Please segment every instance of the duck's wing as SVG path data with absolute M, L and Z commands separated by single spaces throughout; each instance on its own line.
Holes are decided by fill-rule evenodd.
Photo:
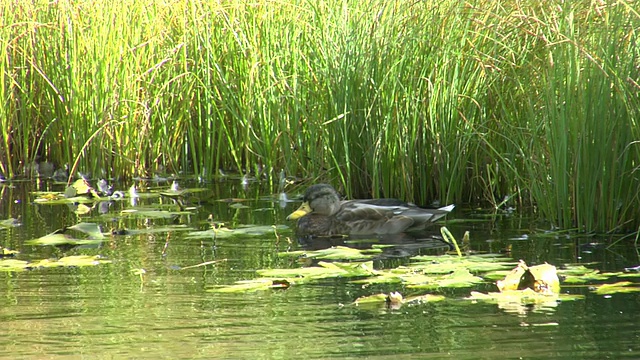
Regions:
M 407 204 L 395 199 L 381 199 L 373 201 L 360 201 L 356 200 L 343 202 L 340 212 L 336 215 L 337 219 L 346 224 L 351 230 L 351 234 L 391 234 L 420 229 L 441 218 L 453 209 L 453 205 L 437 209 L 423 209 L 411 204 Z M 395 204 L 399 205 L 378 205 L 381 204 Z

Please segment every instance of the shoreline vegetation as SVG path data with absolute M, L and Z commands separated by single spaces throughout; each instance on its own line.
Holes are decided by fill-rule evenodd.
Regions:
M 348 197 L 400 197 L 421 204 L 478 203 L 499 208 L 509 206 L 530 207 L 559 228 L 590 232 L 635 231 L 640 225 L 640 43 L 640 5 L 630 1 L 440 1 L 233 1 L 153 0 L 43 1 L 2 1 L 0 21 L 0 119 L 1 123 L 0 171 L 6 178 L 27 176 L 30 163 L 46 161 L 100 177 L 147 176 L 160 168 L 212 177 L 221 169 L 256 172 L 260 168 L 275 178 L 279 173 L 340 184 Z

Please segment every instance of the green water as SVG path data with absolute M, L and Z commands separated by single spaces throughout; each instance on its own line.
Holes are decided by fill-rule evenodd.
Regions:
M 509 310 L 494 304 L 474 303 L 464 299 L 471 290 L 492 291 L 493 285 L 437 292 L 447 296 L 445 301 L 391 309 L 357 307 L 351 303 L 360 296 L 397 290 L 407 294 L 411 291 L 391 285 L 363 287 L 338 278 L 311 284 L 295 285 L 288 289 L 240 293 L 217 293 L 209 290 L 239 280 L 256 278 L 256 269 L 300 266 L 296 259 L 279 257 L 278 252 L 300 249 L 291 229 L 259 236 L 221 239 L 187 239 L 184 231 L 145 232 L 137 235 L 111 236 L 98 246 L 62 248 L 25 245 L 25 241 L 80 222 L 97 222 L 106 231 L 113 229 L 150 229 L 181 224 L 200 231 L 209 228 L 208 216 L 233 227 L 245 224 L 289 225 L 284 217 L 297 205 L 291 202 L 282 209 L 275 194 L 268 193 L 255 182 L 245 189 L 236 181 L 201 184 L 211 190 L 212 197 L 189 214 L 170 219 L 122 218 L 120 210 L 132 207 L 127 200 L 114 203 L 103 215 L 96 208 L 86 215 L 76 215 L 68 205 L 37 205 L 31 192 L 39 187 L 31 183 L 2 184 L 0 188 L 0 219 L 17 218 L 23 225 L 0 230 L 0 245 L 21 251 L 17 258 L 28 260 L 76 255 L 100 255 L 113 262 L 96 266 L 41 269 L 19 272 L 0 272 L 0 339 L 3 349 L 0 358 L 129 359 L 227 359 L 371 358 L 376 359 L 417 358 L 489 359 L 516 358 L 640 358 L 640 293 L 595 295 L 586 288 L 563 287 L 563 291 L 585 294 L 584 300 L 559 303 L 556 308 Z M 557 265 L 580 262 L 608 272 L 639 264 L 636 250 L 628 243 L 608 249 L 595 243 L 606 239 L 545 237 L 541 225 L 511 213 L 489 218 L 459 208 L 448 219 L 470 219 L 474 221 L 447 224 L 457 238 L 470 229 L 474 249 L 498 252 L 511 246 L 511 256 L 532 263 L 548 262 Z M 386 252 L 386 259 L 373 262 L 378 267 L 397 266 L 407 261 L 404 255 L 442 251 L 418 241 L 398 242 L 395 251 Z M 206 261 L 218 261 L 211 265 L 180 270 Z M 215 199 L 242 198 L 244 202 L 220 202 Z M 141 279 L 137 272 L 142 268 L 145 272 Z

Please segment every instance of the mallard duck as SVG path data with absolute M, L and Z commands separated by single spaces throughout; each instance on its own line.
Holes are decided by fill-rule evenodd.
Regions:
M 287 217 L 287 220 L 297 220 L 298 235 L 316 235 L 320 236 L 343 235 L 360 235 L 395 234 L 412 231 L 421 230 L 450 212 L 455 206 L 451 205 L 437 209 L 424 209 L 397 199 L 341 200 L 339 195 L 333 187 L 327 184 L 317 184 L 309 187 L 304 194 L 302 205 Z

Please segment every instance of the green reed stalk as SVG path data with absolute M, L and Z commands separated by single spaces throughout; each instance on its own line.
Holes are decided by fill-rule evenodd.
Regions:
M 155 171 L 216 176 L 218 168 L 274 177 L 281 170 L 304 179 L 334 183 L 348 196 L 393 196 L 425 205 L 435 201 L 480 203 L 495 208 L 530 205 L 559 227 L 593 231 L 636 229 L 640 221 L 636 207 L 640 189 L 636 168 L 640 162 L 639 91 L 637 25 L 640 21 L 636 3 L 596 4 L 585 1 L 558 4 L 544 1 L 507 2 L 494 0 L 405 2 L 401 1 L 230 1 L 94 1 L 69 0 L 52 3 L 3 4 L 0 31 L 1 126 L 0 171 L 12 177 L 35 160 L 74 164 L 78 158 L 78 171 L 98 176 L 151 176 Z

